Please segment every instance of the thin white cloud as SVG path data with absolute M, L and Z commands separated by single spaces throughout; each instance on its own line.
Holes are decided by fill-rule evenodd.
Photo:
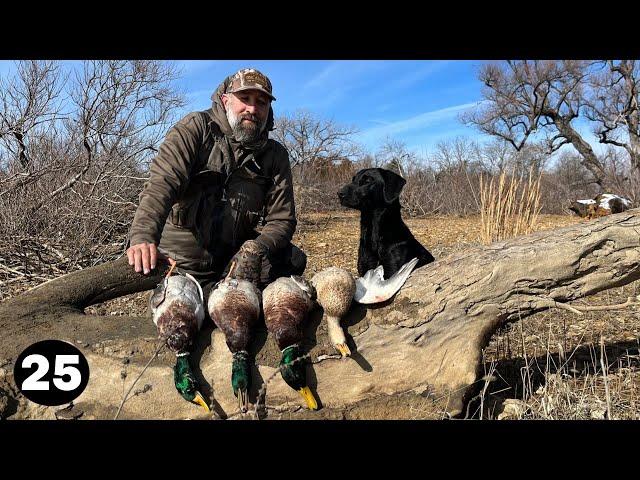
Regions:
M 472 141 L 476 141 L 480 143 L 489 140 L 490 137 L 470 127 L 460 126 L 457 128 L 447 129 L 447 132 L 429 133 L 413 138 L 411 142 L 408 142 L 407 149 L 419 155 L 426 156 L 435 151 L 438 143 L 450 141 L 456 138 L 466 138 Z
M 366 88 L 376 77 L 375 72 L 388 68 L 390 62 L 376 61 L 333 61 L 302 86 L 301 93 L 307 98 L 312 98 L 311 102 L 304 102 L 301 107 L 312 110 L 325 110 L 346 98 L 351 91 L 358 88 Z
M 475 128 L 458 124 L 458 127 L 447 128 L 445 132 L 440 131 L 434 132 L 427 131 L 423 134 L 411 135 L 411 141 L 408 142 L 407 149 L 423 156 L 433 152 L 439 142 L 451 140 L 457 137 L 466 137 L 471 140 L 481 143 L 489 141 L 496 137 L 481 132 Z M 606 151 L 606 147 L 600 143 L 592 131 L 592 125 L 587 121 L 583 119 L 573 124 L 574 127 L 582 137 L 594 150 L 597 155 L 604 155 Z M 550 157 L 553 159 L 557 158 L 560 153 L 564 151 L 569 151 L 575 154 L 579 154 L 571 144 L 566 144 Z M 531 137 L 528 141 L 532 142 L 544 139 L 544 133 L 540 133 Z M 483 102 L 476 104 L 472 104 L 475 106 Z
M 213 92 L 213 88 L 209 89 L 203 89 L 186 92 L 185 97 L 186 95 L 187 104 L 185 107 L 186 111 L 192 111 L 192 110 L 208 108 L 211 106 L 211 95 Z
M 211 87 L 213 88 L 207 89 L 203 89 L 192 91 L 187 92 L 186 95 L 189 100 L 192 100 L 200 98 L 204 96 L 209 97 L 210 99 L 210 97 L 213 92 L 215 88 Z
M 321 71 L 305 83 L 303 87 L 304 90 L 312 89 L 335 88 L 350 89 L 362 83 L 363 76 L 374 71 L 385 68 L 390 64 L 380 61 L 334 61 L 329 64 Z
M 381 113 L 386 111 L 392 108 L 395 104 L 396 103 L 385 103 L 375 107 L 375 111 Z
M 450 61 L 438 60 L 440 61 L 432 61 L 410 73 L 400 76 L 397 81 L 393 82 L 390 86 L 390 89 L 397 90 L 407 88 L 423 80 L 437 72 L 443 69 L 452 62 Z
M 369 122 L 374 123 L 380 125 L 386 126 L 390 125 L 391 122 L 385 121 L 386 120 L 374 119 L 369 119 Z
M 358 88 L 368 88 L 377 95 L 385 95 L 385 92 L 402 90 L 416 84 L 446 67 L 451 61 L 432 61 L 423 64 L 411 62 L 411 70 L 407 73 L 398 74 L 397 78 L 390 82 L 376 83 L 380 70 L 402 67 L 407 68 L 407 62 L 401 61 L 332 61 L 303 85 L 302 92 L 314 91 L 314 102 L 305 104 L 305 108 L 327 108 L 346 97 L 348 93 Z M 387 102 L 376 109 L 380 112 L 391 108 L 394 104 Z
M 322 71 L 305 83 L 304 87 L 302 88 L 307 89 L 317 87 L 322 85 L 337 72 L 339 71 L 341 67 L 340 62 L 336 61 L 326 66 Z
M 336 103 L 345 97 L 347 92 L 345 89 L 337 89 L 331 91 L 324 95 L 321 95 L 314 97 L 315 101 L 305 102 L 300 104 L 299 108 L 310 110 L 323 110 L 328 108 L 332 105 Z
M 221 61 L 213 60 L 184 60 L 180 61 L 177 61 L 176 64 L 178 68 L 182 73 L 185 77 L 199 73 L 213 66 L 215 66 L 221 63 Z
M 436 123 L 454 119 L 461 111 L 478 106 L 478 102 L 474 102 L 449 107 L 424 113 L 402 120 L 394 122 L 384 126 L 374 127 L 363 131 L 359 136 L 362 141 L 370 141 L 388 136 L 391 136 L 406 132 L 414 131 L 428 127 Z

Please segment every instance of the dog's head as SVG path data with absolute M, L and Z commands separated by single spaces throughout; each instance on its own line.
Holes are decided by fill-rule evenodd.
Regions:
M 382 208 L 393 204 L 398 201 L 400 193 L 406 182 L 406 180 L 392 171 L 380 168 L 370 168 L 361 170 L 353 177 L 352 183 L 344 186 L 338 193 L 341 205 L 360 210 L 366 210 L 374 208 Z

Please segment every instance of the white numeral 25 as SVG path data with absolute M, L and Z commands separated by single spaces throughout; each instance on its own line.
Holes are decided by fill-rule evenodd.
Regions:
M 59 390 L 66 391 L 71 391 L 75 389 L 80 385 L 82 378 L 79 370 L 68 364 L 79 364 L 79 355 L 56 355 L 55 364 L 54 375 L 60 377 L 65 375 L 69 375 L 70 379 L 66 382 L 59 378 L 54 378 L 53 383 Z M 49 362 L 45 356 L 37 354 L 33 354 L 25 357 L 22 363 L 22 368 L 30 368 L 34 363 L 38 365 L 37 370 L 23 381 L 22 390 L 49 390 L 49 383 L 40 379 L 49 371 Z

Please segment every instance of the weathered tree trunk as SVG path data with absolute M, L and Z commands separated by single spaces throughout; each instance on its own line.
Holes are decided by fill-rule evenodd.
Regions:
M 327 411 L 349 418 L 380 418 L 380 408 L 389 408 L 389 395 L 411 402 L 439 399 L 450 414 L 459 414 L 481 368 L 481 352 L 499 326 L 555 306 L 557 302 L 567 302 L 634 281 L 640 277 L 640 209 L 622 213 L 552 231 L 545 231 L 464 251 L 416 270 L 393 300 L 384 305 L 370 308 L 355 305 L 344 323 L 355 358 L 342 360 L 336 359 L 318 311 L 311 316 L 306 334 L 313 365 L 311 369 L 312 386 Z M 151 320 L 128 317 L 91 317 L 80 314 L 83 306 L 127 293 L 151 288 L 161 277 L 146 278 L 132 272 L 125 259 L 116 261 L 57 279 L 31 292 L 0 305 L 0 329 L 4 339 L 0 347 L 0 357 L 14 357 L 35 338 L 21 334 L 28 325 L 59 325 L 56 330 L 43 330 L 42 338 L 73 337 L 66 328 L 89 322 L 100 328 L 129 328 L 137 322 L 146 325 L 146 335 L 154 335 Z M 151 411 L 164 418 L 193 415 L 192 406 L 180 399 L 172 386 L 169 366 L 149 368 L 149 377 L 140 383 L 156 382 L 158 386 L 144 402 L 134 399 L 125 407 L 133 417 L 142 418 Z M 212 354 L 200 356 L 202 377 L 215 384 L 215 400 L 227 412 L 234 411 L 236 403 L 229 384 L 231 358 L 220 332 L 212 330 L 210 342 Z M 259 379 L 268 379 L 277 365 L 280 353 L 272 340 L 263 337 L 255 352 Z M 299 404 L 295 393 L 278 376 L 267 386 L 267 405 Z M 99 362 L 92 353 L 94 375 L 117 377 L 122 363 L 115 360 Z M 112 414 L 120 399 L 103 390 L 92 397 L 110 404 Z M 160 391 L 165 391 L 170 400 L 160 398 Z
M 571 125 L 569 120 L 556 113 L 552 118 L 554 123 L 561 135 L 567 139 L 581 155 L 583 159 L 582 164 L 590 171 L 594 178 L 596 185 L 607 188 L 606 184 L 608 180 L 603 166 L 592 148 Z

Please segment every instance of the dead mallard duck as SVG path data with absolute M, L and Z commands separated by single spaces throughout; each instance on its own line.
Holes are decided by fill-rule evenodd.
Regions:
M 159 337 L 165 341 L 167 346 L 177 356 L 174 368 L 174 381 L 176 388 L 182 397 L 189 401 L 200 405 L 209 412 L 209 408 L 202 395 L 198 390 L 198 383 L 193 373 L 189 360 L 190 350 L 196 335 L 202 325 L 204 319 L 203 292 L 198 282 L 189 274 L 180 274 L 172 275 L 173 265 L 162 283 L 157 286 L 149 300 L 153 320 L 158 330 Z
M 312 285 L 301 276 L 280 277 L 266 287 L 263 293 L 263 305 L 265 321 L 268 330 L 274 337 L 282 353 L 280 365 L 282 378 L 290 387 L 299 392 L 309 409 L 314 410 L 318 408 L 317 402 L 307 383 L 305 363 L 301 360 L 295 360 L 301 357 L 300 345 L 303 339 L 303 326 L 309 312 L 314 307 L 315 290 Z
M 324 309 L 324 318 L 326 318 L 330 340 L 343 357 L 351 356 L 351 352 L 347 345 L 345 334 L 339 322 L 350 309 L 353 300 L 362 304 L 374 304 L 383 302 L 392 297 L 402 286 L 419 260 L 415 258 L 401 267 L 399 271 L 387 280 L 384 279 L 384 269 L 382 265 L 365 273 L 363 277 L 356 279 L 346 270 L 338 267 L 329 267 L 319 272 L 310 280 L 317 293 L 317 303 Z
M 240 411 L 246 412 L 248 408 L 248 392 L 251 380 L 251 365 L 248 349 L 253 336 L 253 332 L 259 319 L 261 308 L 261 294 L 258 288 L 262 259 L 261 254 L 261 246 L 257 245 L 255 241 L 250 240 L 244 243 L 240 250 L 230 263 L 229 271 L 224 280 L 218 283 L 211 293 L 208 300 L 208 310 L 211 318 L 225 336 L 226 343 L 233 356 L 231 381 L 233 391 L 238 399 Z

